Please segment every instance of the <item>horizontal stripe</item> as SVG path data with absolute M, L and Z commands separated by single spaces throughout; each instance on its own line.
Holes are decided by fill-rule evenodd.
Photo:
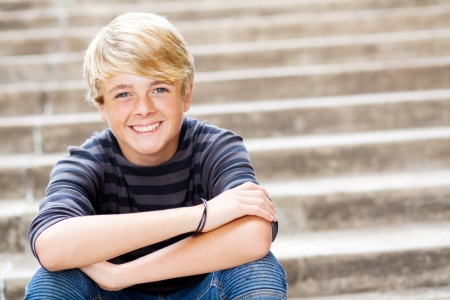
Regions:
M 29 234 L 30 241 L 34 241 L 39 233 L 58 220 L 70 217 L 97 214 L 115 214 L 162 210 L 171 208 L 191 206 L 201 198 L 211 199 L 227 189 L 237 186 L 247 181 L 256 182 L 254 172 L 249 160 L 248 154 L 241 138 L 233 133 L 194 119 L 185 118 L 182 125 L 178 150 L 174 156 L 164 164 L 153 167 L 141 167 L 133 165 L 124 158 L 117 141 L 110 129 L 94 134 L 80 147 L 69 147 L 70 156 L 59 161 L 52 172 L 47 196 L 43 200 L 39 214 L 32 223 Z M 121 263 L 133 260 L 187 237 L 189 233 L 126 254 L 114 260 Z M 162 286 L 149 283 L 142 286 L 150 291 L 158 291 L 159 289 L 176 288 L 176 286 Z

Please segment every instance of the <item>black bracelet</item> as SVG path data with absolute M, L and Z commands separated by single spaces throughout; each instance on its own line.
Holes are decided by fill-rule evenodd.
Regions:
M 206 222 L 207 214 L 207 200 L 206 200 L 203 198 L 201 198 L 202 201 L 204 206 L 204 210 L 198 226 L 196 230 L 192 235 L 193 236 L 195 236 L 202 232 L 202 231 L 204 228 Z

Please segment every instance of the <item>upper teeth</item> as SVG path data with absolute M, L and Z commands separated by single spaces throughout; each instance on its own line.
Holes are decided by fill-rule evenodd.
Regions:
M 135 131 L 142 132 L 146 132 L 153 131 L 157 128 L 158 128 L 160 124 L 159 122 L 148 126 L 133 126 L 133 128 Z

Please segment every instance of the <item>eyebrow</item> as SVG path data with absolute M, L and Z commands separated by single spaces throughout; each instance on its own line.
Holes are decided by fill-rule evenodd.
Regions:
M 134 86 L 131 84 L 120 84 L 115 86 L 107 93 L 110 93 L 116 90 L 121 89 L 131 88 Z
M 133 88 L 133 85 L 131 84 L 119 84 L 115 86 L 107 93 L 110 93 L 116 90 L 120 89 Z M 149 87 L 156 85 L 163 84 L 163 82 L 159 81 L 152 81 L 149 85 Z

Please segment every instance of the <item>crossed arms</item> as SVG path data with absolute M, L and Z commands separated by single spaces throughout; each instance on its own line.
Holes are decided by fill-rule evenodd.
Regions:
M 57 223 L 44 230 L 35 241 L 36 252 L 42 265 L 50 271 L 55 271 L 73 268 L 79 268 L 104 289 L 119 290 L 136 284 L 211 272 L 237 266 L 263 257 L 269 252 L 272 236 L 271 222 L 278 220 L 274 206 L 268 198 L 268 193 L 264 188 L 252 183 L 246 183 L 227 191 L 208 201 L 208 217 L 202 234 L 195 237 L 190 237 L 133 261 L 120 265 L 111 264 L 105 261 L 123 254 L 167 239 L 184 233 L 196 231 L 203 209 L 203 205 L 171 209 L 167 210 L 115 215 L 99 215 L 70 218 Z

